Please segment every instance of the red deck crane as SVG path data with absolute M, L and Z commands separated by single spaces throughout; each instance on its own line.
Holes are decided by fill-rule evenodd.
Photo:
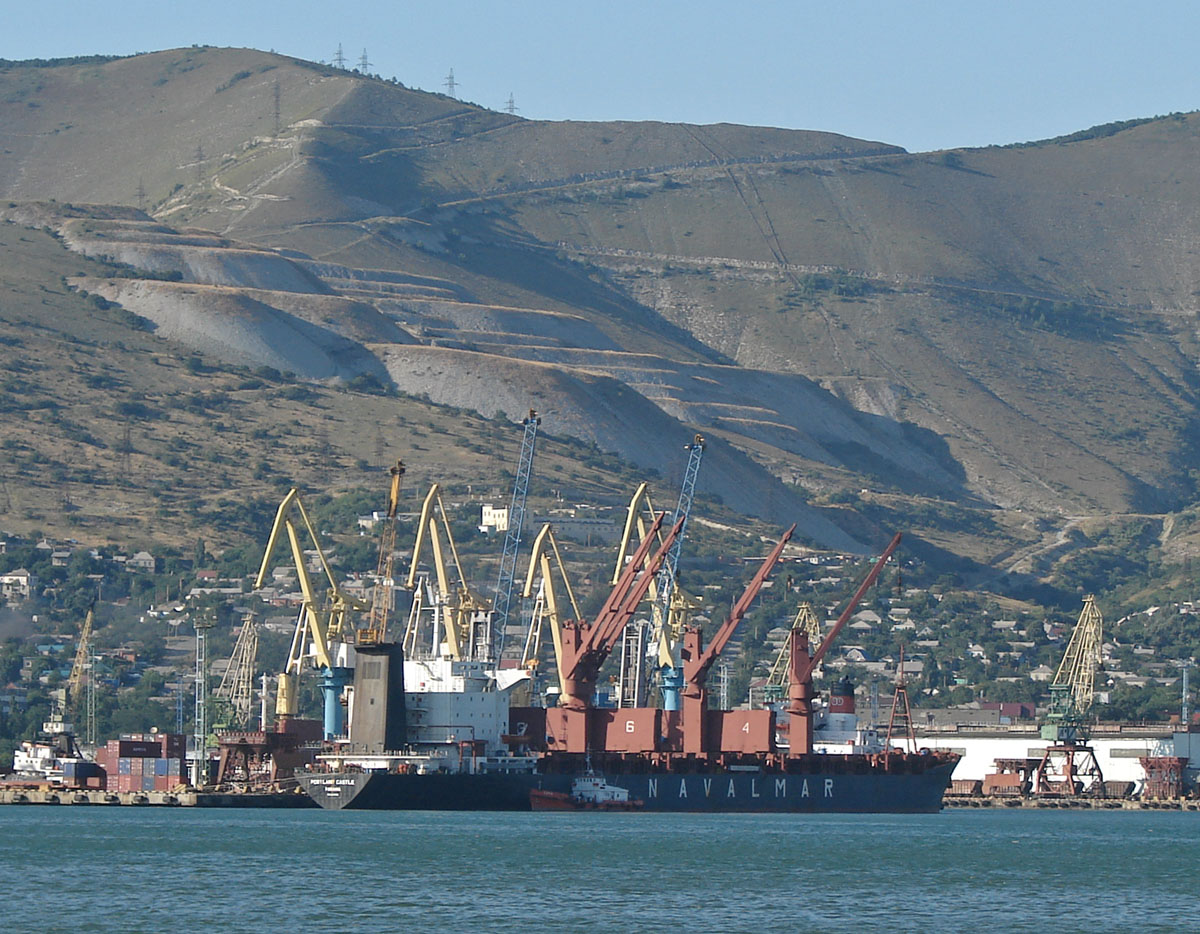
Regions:
M 741 596 L 705 648 L 701 650 L 701 629 L 697 626 L 688 626 L 684 632 L 681 656 L 685 686 L 683 692 L 683 749 L 684 753 L 701 754 L 707 752 L 707 691 L 706 682 L 709 671 L 733 635 L 745 614 L 759 594 L 766 579 L 774 568 L 796 527 L 793 523 L 765 559 Z
M 791 717 L 789 732 L 791 758 L 811 754 L 813 739 L 812 704 L 814 693 L 812 679 L 813 672 L 854 611 L 860 600 L 878 577 L 890 557 L 900 544 L 902 534 L 897 533 L 861 584 L 815 653 L 810 655 L 807 634 L 802 632 L 793 632 L 789 665 L 789 695 L 788 711 Z
M 559 706 L 580 710 L 590 708 L 600 669 L 610 654 L 628 621 L 645 595 L 683 525 L 682 521 L 676 523 L 651 557 L 646 560 L 664 517 L 659 514 L 592 623 L 581 620 L 565 622 L 563 626 L 563 651 L 561 676 L 564 690 Z

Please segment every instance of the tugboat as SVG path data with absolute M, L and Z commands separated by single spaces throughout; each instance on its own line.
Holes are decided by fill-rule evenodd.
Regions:
M 574 779 L 569 793 L 542 789 L 531 789 L 529 796 L 531 809 L 537 811 L 591 810 L 628 811 L 641 809 L 645 802 L 641 799 L 631 797 L 628 789 L 608 784 L 602 776 L 596 774 L 589 768 L 586 774 Z

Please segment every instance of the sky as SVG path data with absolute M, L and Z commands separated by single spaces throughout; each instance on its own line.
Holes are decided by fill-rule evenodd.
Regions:
M 1044 139 L 1106 122 L 1200 109 L 1200 2 L 1161 0 L 1151 3 L 1062 0 L 874 0 L 693 0 L 493 1 L 473 0 L 278 2 L 214 0 L 51 0 L 0 0 L 0 59 L 25 59 L 153 51 L 196 44 L 258 48 L 331 63 L 340 45 L 352 66 L 366 53 L 371 72 L 422 89 L 442 91 L 452 70 L 459 98 L 498 110 L 512 97 L 521 117 L 560 120 L 654 120 L 705 124 L 723 122 L 836 132 L 922 151 Z

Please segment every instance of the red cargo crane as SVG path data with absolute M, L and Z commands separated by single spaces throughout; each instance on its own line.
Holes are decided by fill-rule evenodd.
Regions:
M 789 662 L 789 695 L 788 711 L 791 717 L 789 728 L 790 746 L 789 757 L 808 755 L 812 749 L 812 701 L 814 696 L 812 674 L 868 589 L 874 583 L 888 560 L 900 543 L 902 535 L 897 533 L 877 561 L 814 654 L 809 654 L 807 633 L 793 632 Z
M 647 562 L 647 557 L 662 523 L 663 515 L 659 514 L 601 609 L 591 623 L 581 620 L 564 622 L 562 634 L 563 651 L 561 676 L 564 692 L 559 705 L 580 711 L 590 708 L 600 669 L 610 654 L 628 621 L 645 595 L 674 541 L 681 531 L 684 522 L 677 522 Z
M 744 616 L 758 595 L 766 579 L 774 568 L 796 528 L 794 523 L 769 553 L 739 599 L 733 606 L 729 615 L 714 634 L 707 647 L 701 650 L 701 629 L 697 626 L 689 626 L 685 629 L 681 656 L 685 685 L 683 692 L 683 752 L 698 754 L 708 752 L 706 731 L 708 694 L 706 684 L 709 671 L 730 640 Z

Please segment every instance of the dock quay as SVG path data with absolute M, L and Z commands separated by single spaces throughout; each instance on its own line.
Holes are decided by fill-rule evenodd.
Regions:
M 1200 811 L 1200 801 L 1193 799 L 1114 799 L 1079 797 L 1048 798 L 999 796 L 963 796 L 947 795 L 943 801 L 943 808 L 1013 808 L 1030 809 L 1157 810 Z

